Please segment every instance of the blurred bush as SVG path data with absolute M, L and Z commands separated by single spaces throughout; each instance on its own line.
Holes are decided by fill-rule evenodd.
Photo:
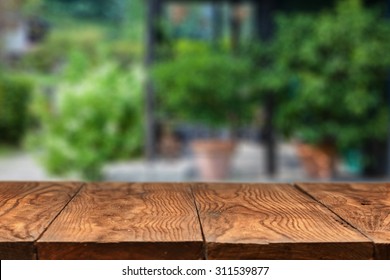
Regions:
M 78 173 L 88 179 L 99 179 L 101 175 L 101 167 L 108 161 L 140 156 L 143 144 L 142 115 L 142 102 L 141 98 L 142 86 L 142 71 L 138 69 L 123 69 L 116 63 L 107 61 L 94 66 L 83 52 L 74 52 L 69 56 L 69 61 L 55 91 L 54 102 L 50 103 L 50 99 L 43 95 L 36 99 L 35 109 L 42 124 L 42 130 L 36 141 L 43 151 L 43 161 L 48 170 L 55 174 Z
M 108 31 L 104 27 L 97 25 L 90 25 L 84 24 L 82 29 L 72 29 L 58 28 L 53 30 L 45 41 L 37 46 L 24 56 L 19 68 L 27 69 L 36 72 L 55 74 L 66 64 L 70 54 L 74 51 L 82 51 L 88 58 L 92 62 L 96 64 L 100 63 L 102 57 L 119 62 L 122 66 L 127 67 L 134 63 L 138 63 L 141 59 L 143 54 L 142 43 L 130 41 L 122 38 L 109 39 L 107 35 Z
M 233 127 L 249 119 L 254 105 L 249 100 L 250 96 L 248 91 L 249 63 L 246 58 L 235 56 L 228 53 L 213 51 L 209 46 L 196 43 L 180 42 L 175 48 L 175 55 L 169 59 L 162 61 L 155 66 L 153 73 L 158 93 L 158 102 L 164 114 L 174 119 L 182 121 L 202 122 L 208 125 Z
M 371 139 L 384 140 L 388 135 L 389 115 L 385 89 L 390 63 L 390 24 L 377 13 L 364 7 L 360 0 L 348 0 L 340 2 L 334 10 L 317 14 L 307 14 L 278 17 L 278 30 L 272 49 L 274 59 L 270 64 L 268 77 L 275 76 L 259 85 L 277 94 L 278 104 L 275 122 L 278 128 L 288 136 L 296 135 L 306 142 L 317 144 L 327 140 L 333 141 L 339 149 L 355 147 L 361 147 L 364 142 Z
M 65 64 L 70 54 L 75 50 L 80 50 L 87 54 L 89 59 L 96 62 L 100 58 L 103 47 L 102 41 L 105 41 L 105 36 L 104 29 L 98 26 L 91 25 L 89 26 L 84 26 L 83 29 L 78 30 L 70 29 L 57 29 L 52 31 L 47 39 L 42 43 L 38 45 L 23 57 L 21 64 L 22 68 L 37 72 L 50 73 L 56 72 L 59 68 Z
M 0 73 L 0 143 L 10 145 L 19 145 L 27 129 L 28 117 L 28 106 L 34 86 L 33 82 L 25 76 L 21 75 Z
M 111 42 L 107 47 L 109 51 L 107 51 L 109 58 L 120 63 L 121 66 L 126 67 L 139 62 L 143 56 L 143 46 L 141 43 L 137 43 L 125 40 L 116 40 Z

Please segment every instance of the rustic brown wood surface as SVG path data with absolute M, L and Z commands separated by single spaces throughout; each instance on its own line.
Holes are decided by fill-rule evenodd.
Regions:
M 215 183 L 211 184 L 195 183 L 180 184 L 166 183 L 99 183 L 95 184 L 69 183 L 0 182 L 0 259 L 214 259 L 390 259 L 390 183 L 362 183 L 275 184 L 233 184 Z
M 208 259 L 369 259 L 373 257 L 373 247 L 371 242 L 365 237 L 323 206 L 291 185 L 279 184 L 230 184 L 205 184 L 193 188 L 207 248 L 206 249 Z
M 59 216 L 38 242 L 38 258 L 43 259 L 199 259 L 203 258 L 203 241 L 195 205 L 190 187 L 184 184 L 160 184 L 100 183 L 100 184 L 87 184 L 78 195 Z
M 51 183 L 15 182 L 2 182 L 0 185 L 0 259 L 36 259 L 36 252 L 34 243 L 46 229 L 54 219 L 78 191 L 81 185 L 80 183 Z
M 297 184 L 300 188 L 322 203 L 343 219 L 355 227 L 375 243 L 375 258 L 380 259 L 390 259 L 390 184 L 386 183 L 377 183 L 373 184 L 361 183 L 333 183 L 331 184 Z

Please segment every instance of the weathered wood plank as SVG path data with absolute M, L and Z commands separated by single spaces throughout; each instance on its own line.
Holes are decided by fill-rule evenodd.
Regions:
M 390 259 L 390 183 L 354 183 L 310 184 L 306 183 L 304 184 L 297 184 L 300 188 L 322 203 L 346 221 L 363 233 L 375 243 L 375 258 L 382 259 Z
M 199 259 L 203 258 L 203 245 L 201 231 L 190 187 L 184 184 L 159 184 L 102 183 L 98 184 L 89 184 L 77 195 L 46 232 L 38 242 L 38 255 L 40 259 Z
M 373 255 L 373 245 L 369 240 L 319 203 L 315 201 L 291 185 L 281 184 L 207 184 L 193 188 L 207 247 L 207 259 L 371 259 Z
M 49 182 L 45 183 L 23 182 L 0 182 L 0 259 L 35 259 L 35 248 L 34 243 L 58 214 L 72 198 L 82 185 L 79 183 L 59 183 Z

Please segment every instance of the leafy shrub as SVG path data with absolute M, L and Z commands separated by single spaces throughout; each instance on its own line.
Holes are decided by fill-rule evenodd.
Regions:
M 142 51 L 142 44 L 137 43 L 124 40 L 119 40 L 111 42 L 108 46 L 108 51 L 107 51 L 109 58 L 119 62 L 122 66 L 127 67 L 131 65 L 140 61 L 143 56 Z
M 142 148 L 142 138 L 141 107 L 142 78 L 140 70 L 124 70 L 115 63 L 107 62 L 97 66 L 91 67 L 90 62 L 83 53 L 72 53 L 69 64 L 66 69 L 64 76 L 55 93 L 55 104 L 50 104 L 42 95 L 39 104 L 40 117 L 43 125 L 42 134 L 38 139 L 42 144 L 44 165 L 53 173 L 60 174 L 72 172 L 81 173 L 86 179 L 96 179 L 100 177 L 103 164 L 107 161 L 132 157 L 140 155 Z
M 50 35 L 44 43 L 39 45 L 26 55 L 23 59 L 22 64 L 23 68 L 39 72 L 50 73 L 57 71 L 59 67 L 67 60 L 70 54 L 76 50 L 82 51 L 87 55 L 89 59 L 95 62 L 100 59 L 102 46 L 101 42 L 105 40 L 104 35 L 104 31 L 98 26 L 84 26 L 83 29 L 76 29 L 72 28 L 53 30 Z
M 180 46 L 177 50 L 177 55 L 170 60 L 163 61 L 155 66 L 154 75 L 158 96 L 159 104 L 165 113 L 171 117 L 186 121 L 201 122 L 214 126 L 233 126 L 248 118 L 250 114 L 252 105 L 248 100 L 249 98 L 247 89 L 248 67 L 248 61 L 240 57 L 236 57 L 226 53 L 217 53 L 198 45 L 193 48 L 189 48 L 188 44 Z
M 275 83 L 270 86 L 275 88 L 279 102 L 276 114 L 276 125 L 287 135 L 297 135 L 307 142 L 314 143 L 320 143 L 325 140 L 333 140 L 339 148 L 348 147 L 360 147 L 367 139 L 375 139 L 382 140 L 386 138 L 388 130 L 389 113 L 384 88 L 390 64 L 390 57 L 388 53 L 390 46 L 390 24 L 374 11 L 364 8 L 360 1 L 356 0 L 341 1 L 334 11 L 330 11 L 317 15 L 313 14 L 307 15 L 283 16 L 278 19 L 278 30 L 274 46 L 275 59 L 271 74 L 281 78 L 282 84 Z
M 0 142 L 2 143 L 16 145 L 20 143 L 26 131 L 28 120 L 28 105 L 34 86 L 31 80 L 24 76 L 20 75 L 7 75 L 1 74 L 0 77 Z

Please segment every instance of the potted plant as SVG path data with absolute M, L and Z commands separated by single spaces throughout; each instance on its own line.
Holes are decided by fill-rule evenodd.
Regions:
M 230 158 L 234 150 L 235 142 L 233 137 L 235 128 L 250 115 L 251 105 L 248 101 L 248 93 L 245 88 L 249 68 L 245 59 L 222 52 L 216 52 L 206 48 L 195 46 L 196 52 L 189 51 L 179 52 L 173 58 L 158 63 L 154 70 L 155 83 L 158 90 L 159 105 L 169 117 L 183 121 L 205 124 L 213 128 L 228 128 L 231 136 L 226 139 L 218 139 L 214 137 L 207 139 L 199 139 L 192 142 L 191 147 L 196 156 L 202 178 L 206 180 L 216 180 L 225 178 L 228 174 Z
M 314 177 L 327 178 L 332 176 L 336 155 L 346 149 L 363 147 L 367 141 L 386 139 L 388 132 L 388 107 L 384 90 L 390 64 L 388 53 L 390 46 L 390 25 L 376 13 L 363 7 L 361 1 L 349 0 L 339 3 L 335 10 L 315 15 L 304 15 L 284 16 L 279 18 L 277 35 L 273 44 L 275 59 L 273 67 L 283 73 L 284 89 L 276 92 L 279 99 L 275 120 L 277 127 L 288 136 L 297 136 L 300 140 L 298 150 L 310 175 Z

